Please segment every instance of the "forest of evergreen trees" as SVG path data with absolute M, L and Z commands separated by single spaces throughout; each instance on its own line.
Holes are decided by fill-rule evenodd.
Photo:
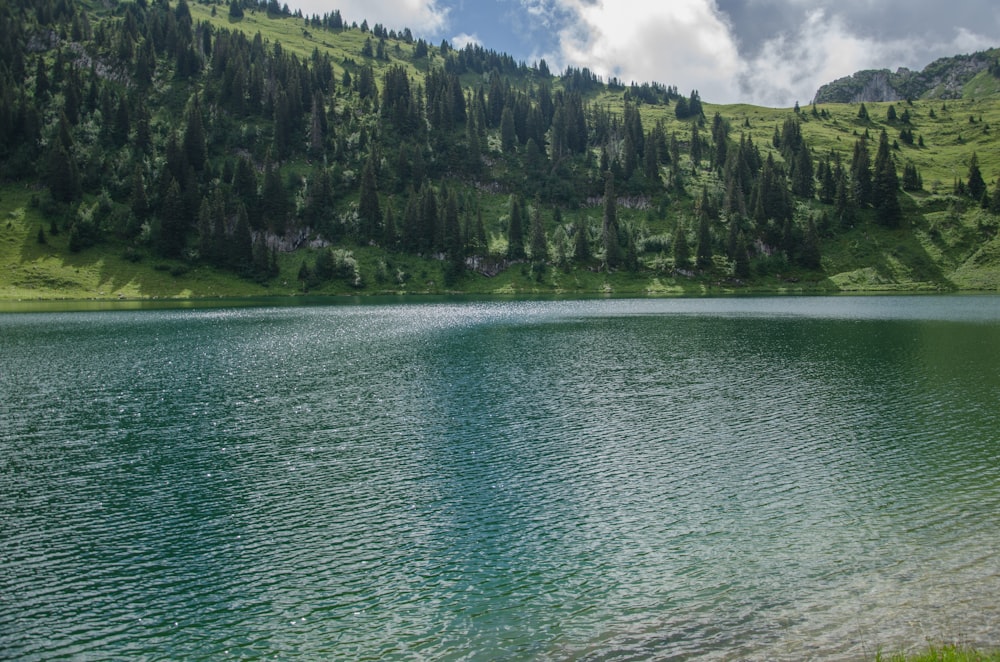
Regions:
M 367 39 L 355 58 L 336 63 L 317 48 L 306 60 L 261 37 L 194 21 L 186 0 L 112 1 L 107 15 L 89 14 L 72 0 L 7 0 L 0 9 L 0 178 L 42 182 L 35 200 L 50 222 L 47 233 L 68 232 L 74 251 L 114 237 L 139 252 L 209 264 L 264 281 L 273 275 L 283 238 L 300 234 L 443 258 L 456 278 L 468 257 L 488 252 L 488 233 L 501 228 L 507 239 L 506 259 L 546 263 L 599 263 L 608 269 L 639 269 L 641 256 L 669 251 L 675 269 L 707 269 L 716 254 L 725 254 L 737 276 L 748 276 L 751 258 L 776 254 L 809 270 L 820 267 L 820 237 L 851 226 L 860 210 L 872 208 L 879 222 L 891 228 L 901 222 L 897 168 L 888 134 L 858 136 L 850 164 L 835 154 L 817 156 L 803 138 L 797 114 L 778 127 L 766 153 L 721 116 L 706 117 L 697 90 L 686 97 L 670 86 L 605 82 L 586 69 L 552 75 L 543 61 L 531 67 L 472 43 L 463 49 L 431 45 L 409 33 L 345 24 L 339 12 L 306 18 L 274 2 L 231 1 L 216 8 L 236 21 L 251 11 L 301 23 L 307 31 L 362 31 Z M 693 199 L 694 217 L 678 220 L 672 237 L 644 236 L 639 228 L 618 221 L 617 200 L 638 197 L 657 210 L 685 195 Z M 303 265 L 302 278 L 353 277 L 348 255 L 331 253 L 313 265 Z M 679 135 L 660 122 L 644 127 L 641 104 L 670 105 L 691 130 Z M 503 220 L 483 217 L 481 197 L 506 194 L 511 200 Z M 603 200 L 602 223 L 594 228 L 569 213 L 596 199 Z M 594 90 L 619 90 L 624 98 L 623 113 L 589 101 Z M 714 171 L 722 185 L 718 190 L 691 186 L 695 172 Z M 964 192 L 989 203 L 985 183 L 971 174 Z M 815 199 L 825 206 L 822 214 L 797 215 L 796 200 Z M 901 185 L 920 189 L 920 174 L 907 164 Z M 427 65 L 427 75 L 414 76 L 403 59 Z M 376 61 L 394 62 L 376 74 Z

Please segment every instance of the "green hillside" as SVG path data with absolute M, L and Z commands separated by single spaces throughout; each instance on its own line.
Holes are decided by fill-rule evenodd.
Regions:
M 460 50 L 374 25 L 346 26 L 337 13 L 311 17 L 284 15 L 276 3 L 14 1 L 0 5 L 0 120 L 11 129 L 0 135 L 0 299 L 258 296 L 297 293 L 473 292 L 688 293 L 747 291 L 997 290 L 1000 286 L 1000 155 L 993 132 L 1000 129 L 1000 80 L 993 65 L 967 79 L 960 98 L 774 109 L 743 105 L 717 106 L 663 84 L 625 85 L 579 70 L 555 73 L 473 45 Z

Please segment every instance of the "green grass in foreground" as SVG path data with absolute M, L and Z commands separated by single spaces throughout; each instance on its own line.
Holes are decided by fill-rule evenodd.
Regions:
M 918 654 L 908 655 L 900 653 L 890 655 L 886 655 L 880 652 L 875 657 L 876 662 L 1000 662 L 1000 651 L 990 652 L 983 652 L 955 646 L 945 646 L 941 647 L 931 647 L 926 651 Z

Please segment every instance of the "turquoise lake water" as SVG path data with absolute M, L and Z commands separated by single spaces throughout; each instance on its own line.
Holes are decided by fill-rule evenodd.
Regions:
M 1000 648 L 1000 296 L 937 296 L 546 301 L 451 301 L 0 314 L 0 659 L 176 659 L 683 660 L 873 659 L 876 651 L 912 650 L 936 641 Z

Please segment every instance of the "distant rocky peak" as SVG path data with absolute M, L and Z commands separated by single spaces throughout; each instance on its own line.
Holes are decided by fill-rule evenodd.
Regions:
M 962 55 L 936 60 L 919 72 L 903 67 L 898 68 L 894 73 L 887 69 L 861 71 L 822 86 L 814 96 L 814 103 L 892 102 L 907 99 L 932 98 L 960 98 L 964 86 L 973 78 L 996 62 L 999 51 L 994 50 L 968 55 Z

